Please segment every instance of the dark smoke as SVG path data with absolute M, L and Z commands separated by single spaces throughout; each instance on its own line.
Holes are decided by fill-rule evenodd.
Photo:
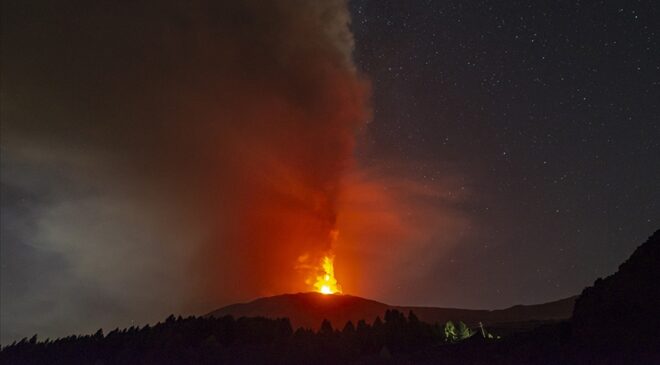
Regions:
M 463 237 L 467 222 L 454 208 L 463 197 L 450 192 L 461 191 L 450 170 L 434 180 L 416 178 L 417 168 L 386 161 L 366 167 L 353 160 L 355 140 L 368 134 L 368 85 L 351 61 L 352 39 L 345 0 L 208 1 L 62 2 L 11 0 L 3 4 L 2 107 L 2 301 L 2 343 L 36 332 L 51 336 L 157 321 L 172 313 L 204 313 L 225 304 L 264 295 L 312 290 L 308 280 L 323 255 L 334 254 L 338 280 L 345 292 L 385 300 L 407 297 L 412 282 L 416 291 L 432 293 L 435 283 L 424 276 L 445 251 Z M 336 243 L 332 231 L 340 231 Z
M 341 178 L 352 165 L 352 151 L 357 128 L 369 118 L 366 106 L 367 87 L 351 62 L 352 39 L 346 1 L 245 1 L 32 2 L 10 1 L 4 8 L 2 115 L 3 192 L 34 195 L 45 204 L 25 220 L 32 228 L 15 233 L 22 241 L 60 256 L 73 277 L 66 280 L 96 287 L 90 297 L 106 296 L 120 302 L 118 312 L 134 313 L 134 290 L 142 292 L 149 305 L 160 299 L 170 303 L 165 310 L 209 309 L 228 299 L 245 298 L 263 293 L 306 290 L 303 273 L 295 269 L 297 259 L 304 254 L 315 260 L 331 248 L 329 233 L 336 225 Z M 3 205 L 3 215 L 14 215 L 9 203 Z

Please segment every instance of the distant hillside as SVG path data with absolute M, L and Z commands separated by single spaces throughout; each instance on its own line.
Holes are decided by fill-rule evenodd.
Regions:
M 471 326 L 476 326 L 480 321 L 487 325 L 520 322 L 557 320 L 568 319 L 572 314 L 575 297 L 538 305 L 520 305 L 500 310 L 472 310 L 448 308 L 393 306 L 379 302 L 350 295 L 324 295 L 316 293 L 298 293 L 281 295 L 257 299 L 251 302 L 230 305 L 211 312 L 207 316 L 220 317 L 226 315 L 232 315 L 236 317 L 248 317 L 261 316 L 269 318 L 275 318 L 286 317 L 290 319 L 293 327 L 303 327 L 317 329 L 324 318 L 330 320 L 335 327 L 342 327 L 349 319 L 355 323 L 361 319 L 371 322 L 378 316 L 382 317 L 386 309 L 396 309 L 405 313 L 411 310 L 423 321 L 430 323 L 452 321 L 462 321 Z
M 448 308 L 424 307 L 392 307 L 404 311 L 412 310 L 422 320 L 430 323 L 439 322 L 445 322 L 448 320 L 461 320 L 471 326 L 477 325 L 481 321 L 486 325 L 507 323 L 537 321 L 547 321 L 562 320 L 570 318 L 577 297 L 576 296 L 542 304 L 530 305 L 517 305 L 509 308 L 498 310 L 472 310 Z
M 647 241 L 637 248 L 628 260 L 621 264 L 616 273 L 604 279 L 597 279 L 593 286 L 586 288 L 576 303 L 572 322 L 574 338 L 582 344 L 600 345 L 607 348 L 613 345 L 646 347 L 650 350 L 660 348 L 660 230 L 657 230 Z

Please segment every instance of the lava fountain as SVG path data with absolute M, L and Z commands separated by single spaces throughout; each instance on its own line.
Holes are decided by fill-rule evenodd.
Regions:
M 335 277 L 334 272 L 334 256 L 329 256 L 325 255 L 321 261 L 321 270 L 320 268 L 321 275 L 317 275 L 314 285 L 315 290 L 320 293 L 325 295 L 332 294 L 342 293 L 341 287 L 338 283 Z

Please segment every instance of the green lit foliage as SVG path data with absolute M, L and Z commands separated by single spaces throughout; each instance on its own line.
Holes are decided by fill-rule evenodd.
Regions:
M 473 335 L 474 335 L 475 331 L 471 330 L 464 322 L 460 321 L 457 328 L 457 336 L 459 341 L 464 340 L 471 337 Z
M 469 338 L 475 334 L 475 331 L 469 328 L 464 322 L 460 321 L 459 320 L 458 325 L 456 325 L 450 320 L 445 323 L 444 328 L 444 338 L 446 342 L 458 342 Z
M 455 324 L 450 320 L 445 323 L 444 329 L 444 333 L 445 341 L 450 342 L 454 342 L 458 340 L 457 330 Z

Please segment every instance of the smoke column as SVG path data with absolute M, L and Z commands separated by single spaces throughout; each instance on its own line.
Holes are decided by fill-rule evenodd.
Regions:
M 369 85 L 351 60 L 353 44 L 346 0 L 206 1 L 62 2 L 11 0 L 3 4 L 2 126 L 2 301 L 2 343 L 35 333 L 50 337 L 157 321 L 172 313 L 203 314 L 222 305 L 259 296 L 312 290 L 323 256 L 335 256 L 335 273 L 343 292 L 395 302 L 409 297 L 405 289 L 418 285 L 414 292 L 433 292 L 436 281 L 424 277 L 443 253 L 462 238 L 467 222 L 456 210 L 464 197 L 443 192 L 460 191 L 455 174 L 445 168 L 433 181 L 416 177 L 420 169 L 390 161 L 363 163 L 354 159 L 356 142 L 368 137 Z
M 368 118 L 366 82 L 360 78 L 351 60 L 352 40 L 346 1 L 240 1 L 142 1 L 119 4 L 112 2 L 10 2 L 6 5 L 2 100 L 3 196 L 31 196 L 42 204 L 2 234 L 62 258 L 52 271 L 68 271 L 62 282 L 81 284 L 91 297 L 117 302 L 112 308 L 120 317 L 149 312 L 143 306 L 167 307 L 162 311 L 207 310 L 228 300 L 244 299 L 262 294 L 309 290 L 299 263 L 301 256 L 314 263 L 330 248 L 330 232 L 336 227 L 341 178 L 351 166 L 356 131 Z M 3 217 L 20 217 L 14 203 L 3 203 Z M 43 321 L 62 322 L 65 313 L 52 313 Z M 20 296 L 7 303 L 7 314 L 18 309 Z M 64 311 L 81 311 L 79 301 L 72 299 Z

